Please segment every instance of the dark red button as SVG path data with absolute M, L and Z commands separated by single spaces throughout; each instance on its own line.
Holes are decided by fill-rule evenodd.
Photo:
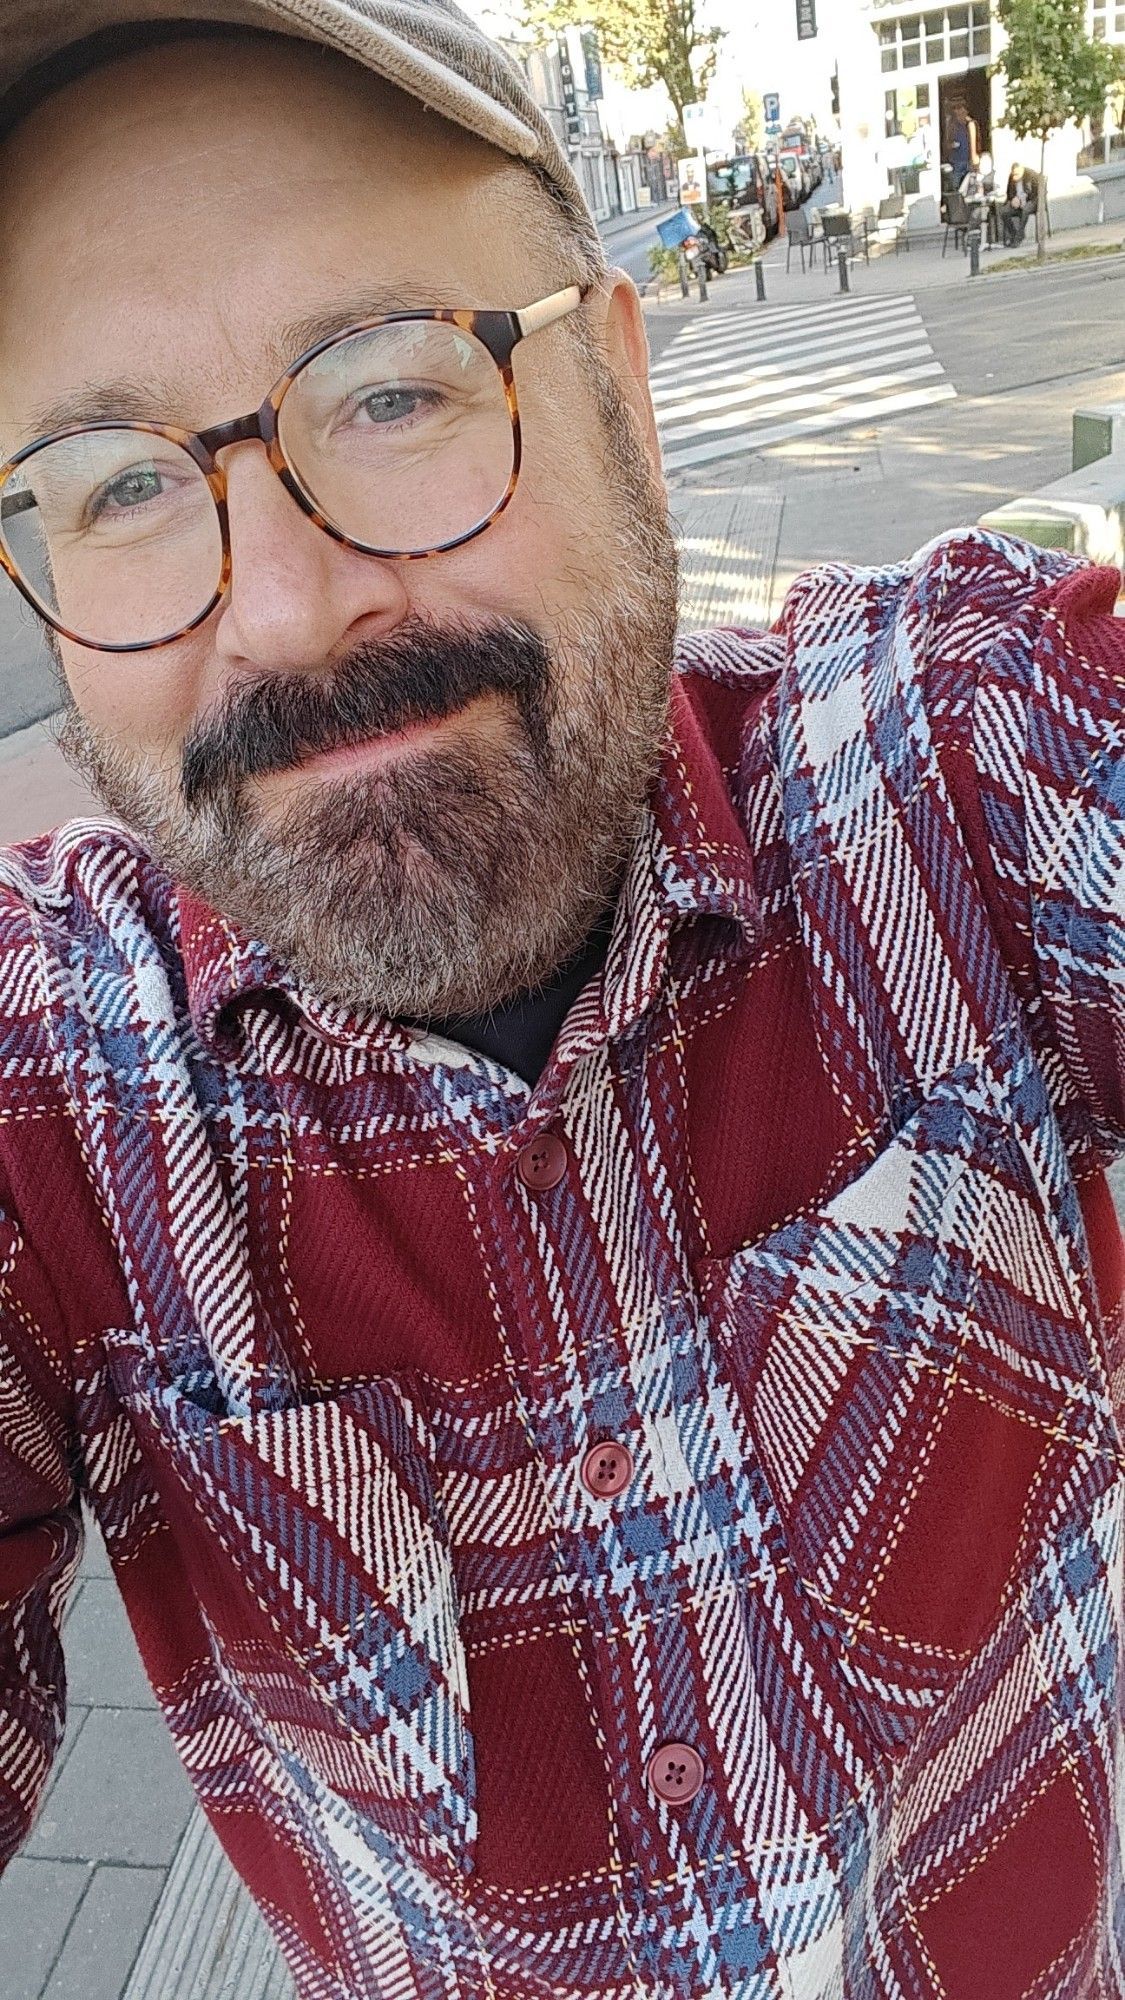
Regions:
M 694 1799 L 704 1783 L 705 1769 L 704 1760 L 696 1749 L 690 1745 L 674 1741 L 659 1748 L 651 1757 L 646 1768 L 647 1781 L 658 1798 L 670 1804 L 685 1804 Z
M 601 1498 L 613 1498 L 626 1489 L 633 1475 L 634 1463 L 631 1451 L 622 1444 L 611 1442 L 593 1446 L 584 1457 L 581 1470 L 581 1482 L 591 1494 Z
M 568 1152 L 563 1140 L 554 1133 L 546 1132 L 522 1147 L 517 1162 L 517 1171 L 522 1182 L 530 1190 L 536 1192 L 549 1191 L 558 1186 L 566 1174 L 568 1165 Z

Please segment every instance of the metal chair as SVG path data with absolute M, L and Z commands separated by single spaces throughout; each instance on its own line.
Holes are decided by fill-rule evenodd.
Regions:
M 805 254 L 808 250 L 811 269 L 816 253 L 816 246 L 808 212 L 802 208 L 791 212 L 786 220 L 787 242 L 786 272 L 790 270 L 793 247 L 798 247 L 802 274 L 805 270 Z
M 945 256 L 950 233 L 953 233 L 955 250 L 967 248 L 967 238 L 972 219 L 968 204 L 959 191 L 953 191 L 948 196 L 946 202 L 946 224 L 941 256 Z
M 825 270 L 829 270 L 832 258 L 842 250 L 850 257 L 856 256 L 862 247 L 865 261 L 869 261 L 866 229 L 858 235 L 851 213 L 844 211 L 822 210 L 821 223 Z

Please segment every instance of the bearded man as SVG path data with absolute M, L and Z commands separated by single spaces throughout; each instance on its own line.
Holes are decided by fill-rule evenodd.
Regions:
M 1125 1992 L 1121 1717 L 1123 1252 L 1103 1169 L 1125 1142 L 1125 655 L 1112 576 L 976 532 L 881 573 L 825 568 L 795 585 L 776 631 L 675 638 L 676 584 L 635 289 L 610 269 L 566 159 L 515 68 L 446 0 L 0 0 L 0 560 L 53 635 L 65 687 L 64 741 L 109 810 L 0 858 L 0 1859 L 30 1828 L 64 1724 L 61 1623 L 88 1506 L 102 1527 L 148 1672 L 199 1800 L 284 1947 L 302 2000 L 719 2000 L 1034 2000 Z

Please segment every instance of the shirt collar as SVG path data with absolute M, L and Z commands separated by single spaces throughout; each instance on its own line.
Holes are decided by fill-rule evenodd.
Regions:
M 747 943 L 758 934 L 759 912 L 751 850 L 733 804 L 723 753 L 736 765 L 738 744 L 724 745 L 711 710 L 715 684 L 676 677 L 673 683 L 668 741 L 632 854 L 612 933 L 596 1018 L 575 1026 L 581 1036 L 621 1032 L 648 1006 L 662 978 L 670 929 L 676 924 L 699 916 L 732 919 Z M 345 1046 L 361 1041 L 368 1050 L 407 1051 L 416 1037 L 412 1031 L 378 1013 L 356 1010 L 325 1000 L 306 987 L 261 944 L 184 887 L 175 892 L 189 1012 L 203 1044 L 224 1052 L 232 1014 L 238 1003 L 269 994 L 326 1040 Z

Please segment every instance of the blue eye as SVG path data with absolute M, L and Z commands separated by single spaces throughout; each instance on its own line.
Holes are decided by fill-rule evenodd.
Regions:
M 91 513 L 96 517 L 107 512 L 126 512 L 133 511 L 159 498 L 165 490 L 162 477 L 155 464 L 133 467 L 105 484 L 94 497 L 91 506 Z
M 389 385 L 368 391 L 359 399 L 358 406 L 370 419 L 372 423 L 381 426 L 407 422 L 438 407 L 442 399 L 438 392 L 415 386 L 394 386 Z

